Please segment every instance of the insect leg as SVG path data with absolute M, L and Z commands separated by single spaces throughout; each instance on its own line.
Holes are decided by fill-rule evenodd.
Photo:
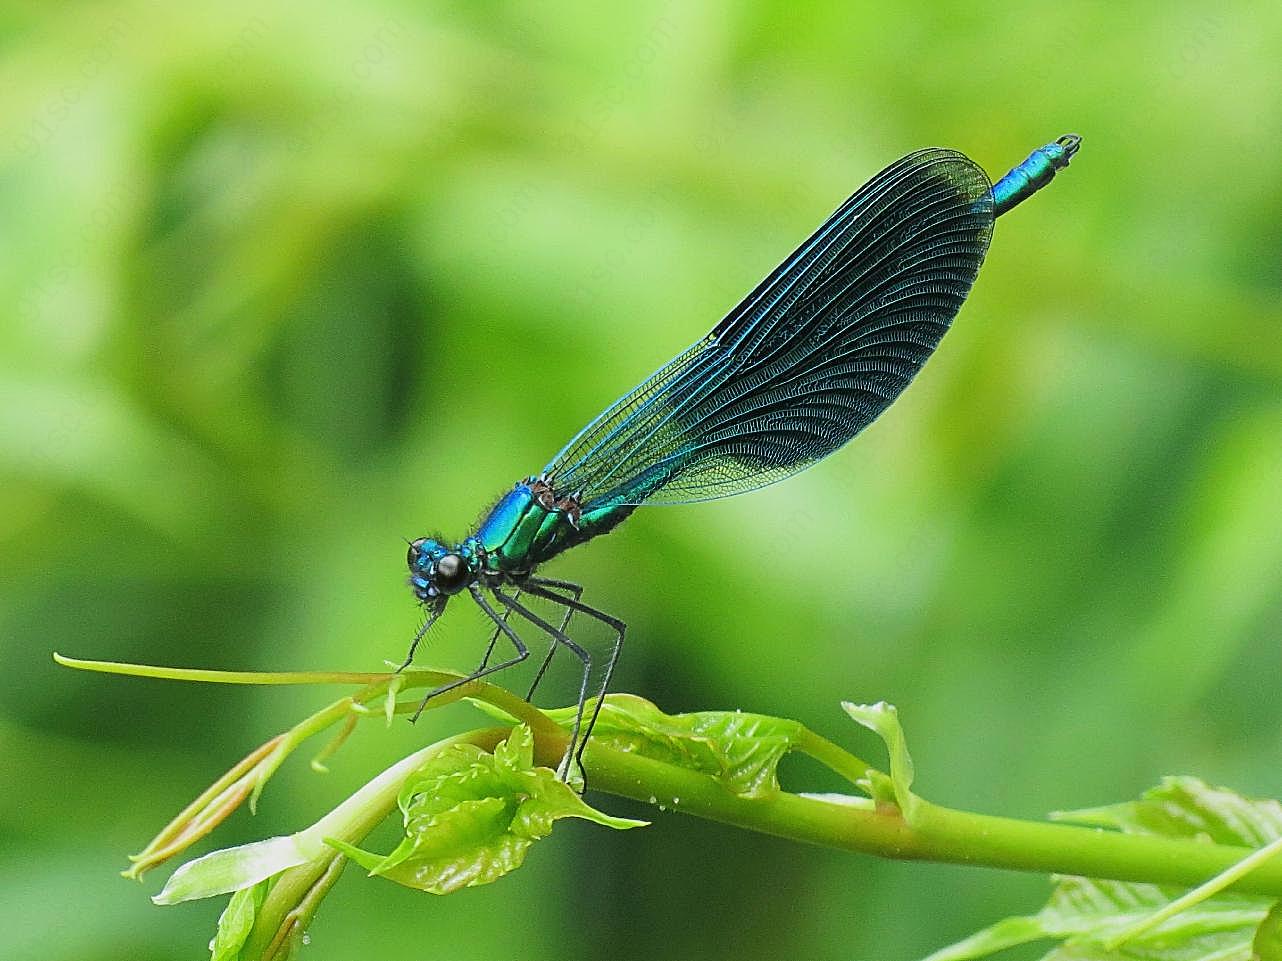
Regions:
M 519 636 L 486 599 L 480 587 L 475 584 L 468 588 L 474 600 L 495 625 L 498 630 L 510 640 L 516 650 L 516 654 L 510 659 L 479 669 L 471 674 L 436 688 L 425 695 L 411 721 L 416 721 L 431 698 L 522 662 L 530 655 L 528 649 Z M 520 612 L 522 608 L 495 590 L 496 595 L 507 608 Z
M 538 686 L 550 665 L 558 646 L 554 640 L 536 674 L 525 697 L 526 701 L 531 701 Z M 541 585 L 568 591 L 578 601 L 581 597 L 583 588 L 579 585 L 566 581 L 549 581 L 539 580 Z M 562 618 L 559 628 L 560 632 L 565 633 L 574 611 L 567 607 Z M 515 596 L 519 598 L 519 590 Z
M 591 672 L 591 656 L 588 651 L 575 642 L 564 633 L 514 599 L 507 596 L 500 589 L 494 589 L 495 595 L 502 603 L 546 633 L 558 644 L 566 646 L 583 664 L 583 673 L 575 718 L 571 731 L 570 743 L 558 774 L 564 779 L 568 779 L 570 764 L 578 762 L 581 750 L 579 741 Z M 568 605 L 579 603 L 540 588 L 537 595 Z M 527 587 L 527 593 L 534 593 Z
M 430 628 L 441 615 L 443 608 L 437 608 L 430 613 L 413 638 L 405 661 L 397 668 L 396 673 L 401 673 L 409 667 L 413 660 L 416 650 L 424 636 Z
M 567 610 L 578 611 L 601 622 L 614 631 L 615 637 L 603 679 L 582 741 L 578 746 L 575 761 L 581 766 L 581 758 L 589 737 L 599 715 L 604 697 L 608 690 L 617 661 L 620 654 L 627 626 L 623 621 L 581 602 L 577 596 L 573 600 L 555 594 L 548 590 L 548 586 L 559 586 L 565 582 L 546 581 L 531 577 L 526 583 L 526 592 L 565 606 Z
M 493 653 L 499 637 L 502 633 L 501 629 L 496 626 L 489 640 L 487 648 L 483 657 L 476 670 L 481 671 L 486 668 Z M 510 616 L 511 612 L 510 608 L 505 608 L 501 616 L 502 621 L 506 623 Z M 519 587 L 514 593 L 515 597 L 519 598 L 520 594 Z

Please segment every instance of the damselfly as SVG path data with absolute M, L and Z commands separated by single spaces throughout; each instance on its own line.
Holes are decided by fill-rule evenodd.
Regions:
M 842 447 L 893 402 L 934 351 L 973 285 L 989 244 L 994 220 L 1043 187 L 1076 154 L 1081 138 L 1070 134 L 1037 150 L 993 185 L 978 165 L 957 151 L 931 147 L 908 155 L 881 171 L 837 209 L 824 224 L 707 334 L 597 416 L 538 473 L 521 481 L 492 508 L 474 533 L 456 544 L 422 537 L 409 546 L 410 585 L 427 613 L 402 669 L 411 663 L 420 641 L 452 597 L 466 592 L 495 627 L 483 660 L 469 676 L 430 693 L 427 698 L 527 660 L 529 649 L 512 618 L 546 635 L 551 644 L 526 698 L 531 697 L 557 648 L 564 647 L 582 663 L 582 679 L 562 776 L 580 761 L 626 634 L 624 622 L 582 601 L 581 585 L 536 574 L 552 557 L 615 528 L 640 505 L 689 503 L 743 493 L 788 477 Z M 566 632 L 576 612 L 604 624 L 614 638 L 590 718 L 583 724 L 592 680 L 592 655 Z M 523 602 L 530 596 L 558 606 L 562 613 L 556 624 Z M 512 645 L 513 656 L 490 663 L 500 636 Z

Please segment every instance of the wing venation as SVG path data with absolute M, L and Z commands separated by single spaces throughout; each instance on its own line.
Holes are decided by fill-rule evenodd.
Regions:
M 605 504 L 680 503 L 728 496 L 778 481 L 823 458 L 850 440 L 894 401 L 933 352 L 971 289 L 988 247 L 994 216 L 991 186 L 983 170 L 959 152 L 934 148 L 913 153 L 888 167 L 857 191 L 802 245 L 705 336 L 609 408 L 575 437 L 544 472 L 557 491 L 578 496 L 585 509 Z

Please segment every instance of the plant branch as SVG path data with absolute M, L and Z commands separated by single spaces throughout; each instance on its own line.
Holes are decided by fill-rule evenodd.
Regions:
M 867 776 L 869 771 L 876 768 L 807 728 L 803 728 L 796 742 L 796 749 L 818 761 L 857 787 Z
M 670 807 L 685 813 L 784 838 L 895 859 L 920 860 L 1193 887 L 1233 867 L 1254 853 L 1249 848 L 1043 822 L 1031 822 L 960 811 L 932 804 L 913 795 L 910 818 L 892 801 L 773 792 L 754 797 L 736 793 L 715 777 L 633 752 L 617 750 L 593 740 L 585 753 L 585 768 L 594 789 Z M 420 671 L 392 674 L 210 672 L 77 660 L 56 656 L 59 663 L 83 669 L 172 679 L 266 684 L 339 682 L 365 684 L 361 690 L 328 706 L 267 747 L 282 758 L 300 739 L 349 715 L 374 699 L 404 688 L 438 685 L 458 678 L 448 672 Z M 567 735 L 552 718 L 505 690 L 483 682 L 471 682 L 441 695 L 439 704 L 467 696 L 487 702 L 531 728 L 537 762 L 554 768 L 566 750 Z M 343 838 L 360 838 L 392 811 L 400 784 L 426 753 L 441 749 L 440 743 L 412 755 L 383 773 L 342 806 Z M 840 747 L 804 729 L 794 746 L 856 784 L 879 773 Z M 294 905 L 335 868 L 327 859 L 286 871 L 274 885 L 266 907 L 276 900 Z M 1238 872 L 1228 890 L 1282 897 L 1282 861 L 1253 859 L 1254 871 Z M 460 735 L 457 740 L 490 747 L 506 735 L 506 727 Z M 240 766 L 205 793 L 224 789 Z M 274 766 L 271 754 L 258 763 Z M 402 707 L 389 700 L 389 714 Z M 168 828 L 158 841 L 170 841 Z
M 1122 833 L 1052 823 L 1023 821 L 948 809 L 919 799 L 910 824 L 897 807 L 854 797 L 846 801 L 781 792 L 755 799 L 734 794 L 712 777 L 638 755 L 590 745 L 584 760 L 592 788 L 644 801 L 652 800 L 681 812 L 788 839 L 895 859 L 928 861 L 1195 887 L 1252 854 L 1249 848 Z M 1273 861 L 1236 880 L 1229 891 L 1282 896 L 1282 862 Z

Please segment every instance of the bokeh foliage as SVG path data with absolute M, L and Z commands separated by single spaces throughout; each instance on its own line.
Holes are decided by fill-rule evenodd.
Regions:
M 591 414 L 706 329 L 862 180 L 899 155 L 926 144 L 958 146 L 997 176 L 1035 146 L 1071 129 L 1085 136 L 1082 154 L 1054 186 L 1000 223 L 974 295 L 920 380 L 856 445 L 788 484 L 714 505 L 642 510 L 614 535 L 557 564 L 632 626 L 618 681 L 671 711 L 735 707 L 781 715 L 848 739 L 838 700 L 893 700 L 912 721 L 922 793 L 946 803 L 1025 817 L 1132 796 L 1163 774 L 1186 771 L 1260 796 L 1282 794 L 1282 643 L 1282 97 L 1282 8 L 1260 3 L 747 4 L 12 3 L 0 13 L 0 571 L 0 916 L 7 959 L 185 958 L 208 937 L 217 905 L 156 909 L 112 872 L 186 799 L 241 754 L 327 695 L 184 687 L 59 673 L 48 652 L 211 667 L 372 669 L 400 655 L 417 621 L 404 581 L 402 537 L 463 531 L 510 482 L 539 467 Z M 318 958 L 376 944 L 381 958 L 643 958 L 909 958 L 1044 899 L 1045 881 L 816 852 L 668 814 L 645 830 L 615 834 L 570 824 L 510 879 L 442 900 L 347 875 L 312 929 Z M 328 777 L 286 770 L 246 837 L 296 830 L 381 764 L 449 730 L 459 713 L 359 736 Z M 427 659 L 463 668 L 479 653 L 480 619 L 454 612 Z

